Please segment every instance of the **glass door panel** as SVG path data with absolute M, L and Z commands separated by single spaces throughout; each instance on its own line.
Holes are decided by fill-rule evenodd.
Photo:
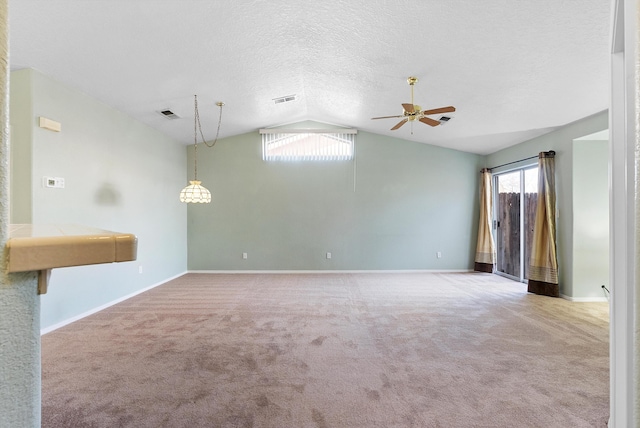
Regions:
M 533 235 L 533 231 L 535 220 L 535 215 L 537 207 L 538 187 L 538 168 L 535 167 L 524 170 L 524 235 L 523 249 L 524 251 L 524 279 L 528 279 L 530 261 L 531 247 Z
M 497 263 L 496 270 L 504 274 L 520 279 L 521 275 L 521 210 L 520 206 L 521 184 L 521 175 L 519 171 L 502 174 L 496 176 L 497 201 L 496 206 L 496 233 Z
M 496 174 L 494 178 L 494 202 L 495 208 L 494 219 L 494 225 L 497 254 L 496 273 L 521 281 L 528 279 L 528 274 L 538 192 L 538 168 L 534 166 L 526 169 L 519 169 L 508 173 Z

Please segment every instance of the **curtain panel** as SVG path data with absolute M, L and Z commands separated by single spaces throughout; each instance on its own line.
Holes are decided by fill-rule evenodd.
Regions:
M 496 258 L 495 244 L 493 238 L 491 227 L 492 211 L 492 176 L 490 170 L 485 168 L 481 172 L 480 201 L 480 211 L 477 243 L 474 268 L 475 271 L 492 273 L 495 264 Z
M 558 270 L 556 239 L 556 200 L 555 177 L 555 151 L 540 152 L 539 157 L 538 199 L 535 219 L 529 268 L 528 291 L 533 293 L 555 297 L 559 297 Z

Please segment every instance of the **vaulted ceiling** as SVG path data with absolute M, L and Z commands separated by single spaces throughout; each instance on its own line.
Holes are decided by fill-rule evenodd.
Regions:
M 193 143 L 193 95 L 197 93 L 205 138 L 215 136 L 219 101 L 225 102 L 220 136 L 225 137 L 269 127 L 310 120 L 481 154 L 487 154 L 537 136 L 574 121 L 609 108 L 610 1 L 606 0 L 445 0 L 347 0 L 214 0 L 11 0 L 10 5 L 11 69 L 32 67 L 139 120 L 185 144 Z M 453 105 L 457 110 L 449 124 L 433 127 L 416 122 L 391 131 L 398 119 L 370 120 L 374 116 L 402 115 L 402 103 L 410 103 L 409 76 L 416 76 L 415 102 L 425 109 Z M 167 108 L 182 118 L 170 121 L 158 112 Z M 295 94 L 295 101 L 276 104 L 274 98 Z

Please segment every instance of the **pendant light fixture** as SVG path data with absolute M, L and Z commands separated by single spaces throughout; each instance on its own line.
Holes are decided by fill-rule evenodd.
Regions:
M 180 201 L 187 203 L 210 203 L 212 198 L 209 190 L 205 188 L 197 178 L 197 149 L 198 145 L 197 136 L 199 131 L 203 143 L 208 147 L 212 148 L 216 143 L 218 139 L 221 121 L 223 102 L 217 102 L 216 105 L 220 108 L 218 124 L 215 140 L 209 145 L 204 138 L 201 127 L 198 108 L 197 95 L 194 95 L 194 180 L 189 181 L 190 184 L 180 191 Z

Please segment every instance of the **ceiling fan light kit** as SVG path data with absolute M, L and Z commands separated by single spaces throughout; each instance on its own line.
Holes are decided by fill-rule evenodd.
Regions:
M 403 115 L 375 117 L 371 120 L 394 118 L 401 118 L 403 119 L 390 129 L 395 131 L 408 122 L 418 121 L 428 125 L 434 127 L 447 122 L 452 117 L 448 116 L 443 116 L 438 120 L 429 117 L 427 116 L 445 113 L 451 113 L 456 111 L 455 107 L 449 106 L 426 110 L 422 110 L 422 107 L 414 103 L 414 93 L 413 89 L 418 80 L 416 77 L 411 76 L 406 79 L 411 89 L 411 103 L 403 103 Z

